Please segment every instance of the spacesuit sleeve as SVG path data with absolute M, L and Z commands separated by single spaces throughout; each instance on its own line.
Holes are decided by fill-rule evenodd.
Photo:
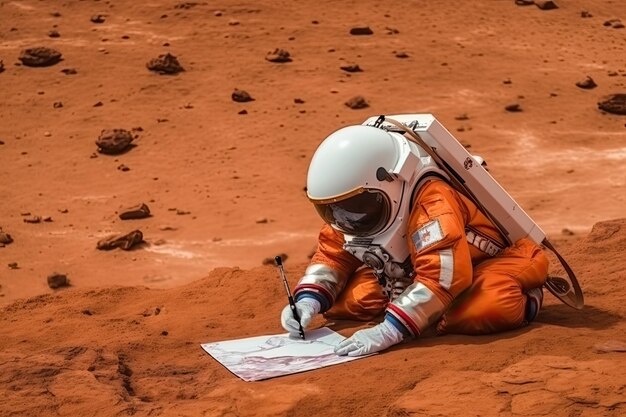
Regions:
M 434 180 L 424 185 L 417 196 L 409 220 L 407 236 L 411 259 L 415 274 L 414 282 L 396 299 L 388 305 L 387 316 L 393 324 L 406 334 L 416 336 L 440 317 L 455 298 L 471 285 L 473 271 L 469 247 L 465 235 L 465 225 L 467 221 L 467 210 L 457 192 L 446 181 Z
M 328 225 L 324 225 L 319 235 L 317 248 L 305 273 L 294 290 L 296 301 L 305 298 L 314 298 L 320 302 L 322 313 L 329 309 L 334 303 L 337 296 L 343 289 L 349 276 L 361 265 L 361 261 L 343 249 L 344 239 L 342 234 Z

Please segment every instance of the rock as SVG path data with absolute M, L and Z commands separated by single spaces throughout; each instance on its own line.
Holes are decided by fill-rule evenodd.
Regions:
M 48 32 L 48 37 L 52 38 L 56 38 L 60 37 L 60 33 L 56 30 L 52 30 Z
M 6 265 L 10 268 L 8 269 L 19 269 L 18 263 L 16 262 L 11 262 Z
M 28 216 L 22 220 L 26 223 L 30 223 L 34 224 L 36 223 L 40 223 L 42 220 L 41 216 L 34 215 Z
M 4 72 L 5 68 L 4 69 L 4 65 L 2 60 L 0 60 L 0 73 Z
M 556 9 L 559 7 L 558 6 L 554 1 L 550 0 L 535 0 L 534 2 L 539 9 L 544 10 L 551 10 Z
M 54 102 L 53 104 L 53 108 L 61 108 L 63 107 L 63 103 L 59 101 L 58 102 Z
M 355 27 L 351 28 L 349 33 L 352 35 L 371 35 L 374 33 L 371 28 L 367 26 L 362 26 L 364 27 Z
M 146 64 L 147 68 L 152 71 L 157 72 L 163 75 L 173 75 L 185 71 L 175 56 L 169 53 L 168 53 L 157 56 L 158 57 L 151 60 Z
M 294 98 L 294 103 L 297 104 L 303 104 L 306 102 L 303 99 L 299 98 Z
M 531 5 L 535 3 L 534 0 L 516 0 L 515 3 L 516 5 L 523 6 Z
M 614 94 L 606 97 L 602 101 L 598 102 L 598 108 L 609 113 L 621 115 L 626 115 L 626 94 L 622 93 L 618 94 Z
M 55 289 L 69 286 L 69 281 L 66 275 L 64 274 L 57 273 L 53 273 L 47 277 L 47 281 L 48 285 L 51 289 Z
M 61 71 L 61 72 L 67 75 L 72 75 L 77 74 L 77 70 L 73 68 L 66 68 L 62 70 Z
M 460 115 L 455 117 L 455 120 L 463 121 L 465 120 L 469 120 L 469 116 L 465 113 L 464 113 Z
M 340 66 L 340 70 L 341 69 L 344 71 L 352 73 L 357 72 L 361 72 L 363 71 L 358 64 L 348 64 L 350 65 L 346 65 Z
M 594 16 L 589 12 L 585 10 L 584 10 L 582 11 L 581 12 L 581 17 L 584 18 L 590 18 Z
M 407 58 L 409 58 L 409 54 L 403 51 L 397 51 L 399 52 L 395 52 L 395 57 L 402 59 Z
M 361 109 L 369 107 L 369 104 L 364 97 L 360 96 L 355 96 L 351 98 L 346 102 L 344 104 L 352 109 Z
M 150 209 L 145 203 L 141 203 L 141 204 L 125 209 L 119 214 L 119 218 L 123 220 L 136 219 L 141 219 L 145 218 L 150 217 Z
M 0 229 L 0 243 L 5 245 L 13 242 L 13 240 L 10 234 L 3 232 L 1 228 Z
M 104 23 L 105 21 L 105 16 L 100 14 L 96 14 L 91 16 L 90 21 L 93 23 L 98 23 L 96 24 Z
M 278 63 L 282 63 L 291 62 L 292 60 L 288 51 L 281 49 L 278 48 L 271 52 L 270 52 L 266 55 L 265 59 L 271 62 Z
M 509 112 L 522 112 L 523 110 L 521 107 L 521 105 L 517 103 L 513 103 L 506 106 L 505 105 L 505 110 Z
M 576 86 L 583 89 L 592 89 L 598 86 L 595 82 L 591 77 L 587 76 L 585 80 L 577 82 L 576 81 Z
M 184 9 L 188 10 L 200 4 L 196 2 L 182 2 L 184 3 L 179 3 L 174 6 L 174 9 Z
M 113 155 L 121 153 L 128 149 L 134 139 L 132 133 L 124 129 L 104 129 L 98 138 L 95 142 L 99 149 L 98 150 L 100 153 Z
M 105 238 L 97 242 L 97 249 L 102 250 L 111 250 L 116 248 L 120 248 L 124 250 L 131 250 L 134 246 L 143 242 L 143 233 L 139 230 L 135 230 L 126 234 L 116 235 L 112 235 Z
M 247 102 L 256 100 L 245 90 L 240 90 L 235 88 L 235 89 L 231 95 L 232 100 L 236 102 Z
M 131 171 L 130 170 L 130 168 L 124 164 L 120 164 L 117 168 L 119 170 L 123 172 Z
M 35 47 L 22 50 L 18 59 L 21 61 L 23 65 L 31 67 L 44 67 L 51 66 L 60 62 L 62 58 L 62 54 L 58 51 L 54 49 L 46 47 Z

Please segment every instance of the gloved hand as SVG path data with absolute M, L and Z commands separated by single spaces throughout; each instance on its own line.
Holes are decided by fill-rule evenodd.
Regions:
M 312 298 L 303 298 L 295 303 L 296 309 L 299 315 L 302 328 L 306 328 L 313 317 L 320 312 L 321 308 L 320 302 Z M 287 305 L 283 310 L 281 314 L 281 323 L 283 328 L 289 332 L 291 336 L 299 337 L 299 326 L 297 321 L 294 317 L 290 305 Z
M 364 355 L 377 352 L 399 343 L 403 340 L 403 334 L 397 328 L 387 321 L 383 322 L 371 328 L 360 330 L 354 333 L 350 338 L 346 339 L 336 346 L 334 351 L 337 355 L 344 356 L 346 355 L 351 357 Z

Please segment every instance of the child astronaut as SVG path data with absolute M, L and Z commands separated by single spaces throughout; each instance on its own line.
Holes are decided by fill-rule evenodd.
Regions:
M 333 133 L 320 144 L 310 163 L 307 179 L 307 194 L 325 223 L 319 235 L 317 251 L 293 292 L 301 325 L 305 328 L 316 314 L 323 313 L 326 318 L 368 321 L 385 314 L 380 324 L 356 332 L 334 348 L 338 355 L 358 356 L 377 352 L 419 335 L 431 326 L 439 334 L 484 334 L 522 327 L 536 318 L 543 299 L 542 287 L 548 275 L 548 261 L 541 247 L 525 238 L 509 244 L 489 218 L 468 198 L 453 187 L 448 176 L 420 146 L 406 139 L 403 134 L 372 126 L 356 125 L 342 128 Z M 290 307 L 286 305 L 281 315 L 282 326 L 291 334 L 298 335 L 299 327 Z M 410 167 L 407 161 L 418 161 Z

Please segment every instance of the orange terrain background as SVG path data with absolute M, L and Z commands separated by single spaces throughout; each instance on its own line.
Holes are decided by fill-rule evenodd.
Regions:
M 14 240 L 0 246 L 0 416 L 344 416 L 622 416 L 626 414 L 626 207 L 626 116 L 599 110 L 598 103 L 611 94 L 626 94 L 626 7 L 618 0 L 557 0 L 552 10 L 513 0 L 471 1 L 269 1 L 46 1 L 0 1 L 0 228 Z M 491 336 L 427 336 L 368 359 L 260 382 L 242 382 L 200 349 L 201 343 L 283 332 L 278 317 L 287 300 L 276 270 L 267 260 L 284 253 L 287 276 L 294 286 L 313 252 L 321 222 L 305 195 L 307 165 L 318 144 L 332 131 L 377 114 L 432 113 L 471 151 L 487 159 L 491 173 L 544 230 L 576 272 L 586 297 L 586 308 L 574 311 L 547 293 L 539 320 L 527 328 Z M 134 147 L 119 156 L 99 153 L 95 142 L 103 129 L 125 129 L 135 134 Z M 109 235 L 141 230 L 145 242 L 132 250 L 98 251 L 97 242 Z M 33 47 L 52 47 L 63 55 L 61 61 L 45 68 L 22 64 L 19 53 Z M 174 55 L 185 70 L 172 76 L 150 71 L 145 64 L 166 52 Z M 121 221 L 119 212 L 141 203 L 150 206 L 150 218 Z M 346 336 L 368 324 L 319 320 L 314 325 L 326 325 Z M 46 278 L 53 273 L 66 275 L 71 286 L 51 290 Z M 291 62 L 276 63 L 266 59 L 279 48 L 290 53 Z M 344 103 L 360 95 L 370 106 L 355 110 Z M 238 103 L 231 98 L 235 89 L 246 91 L 254 100 Z M 370 35 L 351 35 L 351 28 L 371 28 Z M 341 69 L 358 64 L 360 72 Z

